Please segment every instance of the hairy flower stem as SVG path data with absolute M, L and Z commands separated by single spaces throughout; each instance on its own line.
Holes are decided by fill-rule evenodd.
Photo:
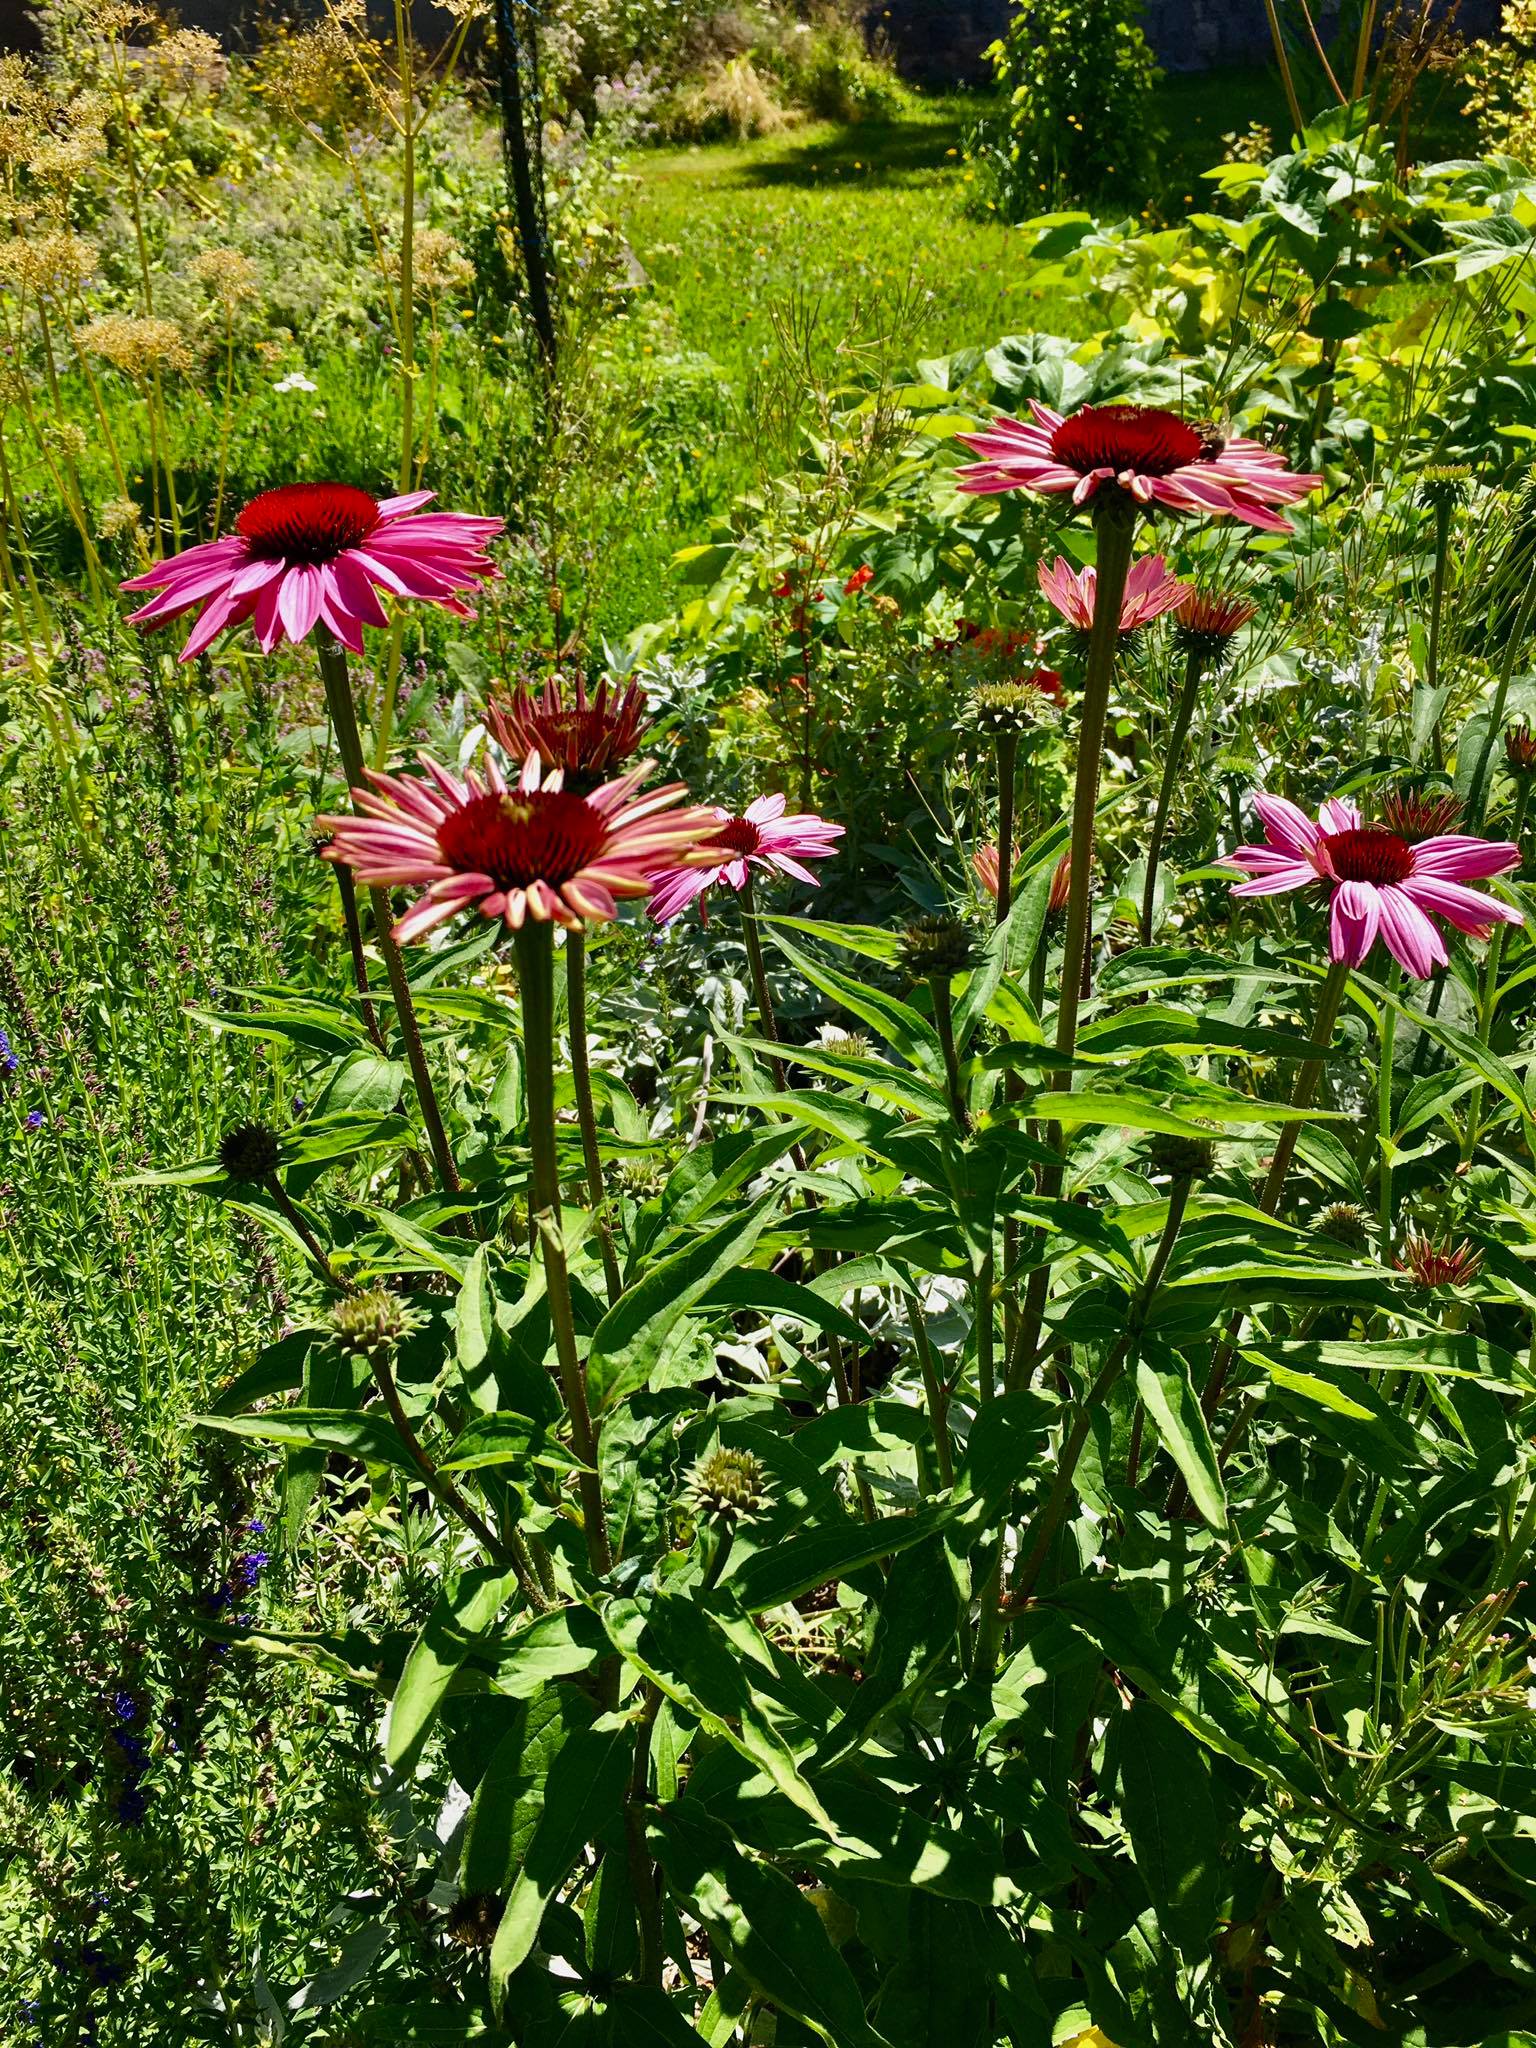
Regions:
M 355 1291 L 351 1284 L 336 1273 L 328 1257 L 274 1171 L 265 1176 L 261 1184 L 300 1241 L 323 1281 L 338 1292 L 345 1294 Z
M 1436 502 L 1434 509 L 1434 558 L 1426 666 L 1426 686 L 1432 700 L 1438 686 L 1440 638 L 1450 530 L 1453 508 L 1448 498 Z M 1437 715 L 1432 732 L 1435 767 L 1444 766 L 1440 733 L 1440 722 Z
M 589 1557 L 595 1574 L 606 1574 L 613 1564 L 597 1467 L 598 1434 L 589 1409 L 584 1370 L 578 1352 L 569 1279 L 560 1224 L 561 1203 L 556 1144 L 553 1059 L 554 1038 L 553 937 L 550 924 L 530 920 L 514 936 L 522 1008 L 528 1135 L 531 1159 L 530 1208 L 542 1249 L 560 1379 L 571 1424 L 573 1446 L 583 1466 L 578 1481 Z
M 750 868 L 747 868 L 739 899 L 742 928 L 754 998 L 764 1039 L 778 1044 L 779 1036 L 762 951 Z M 787 1089 L 785 1069 L 778 1059 L 770 1058 L 770 1067 L 779 1091 Z
M 1477 1038 L 1483 1046 L 1489 1049 L 1505 941 L 1509 926 L 1500 922 L 1495 928 L 1490 939 L 1478 1005 Z M 1471 1092 L 1461 1151 L 1462 1164 L 1469 1164 L 1475 1151 L 1480 1129 L 1485 1086 L 1480 1080 Z M 1515 871 L 1517 877 L 1523 869 L 1523 838 L 1534 785 L 1528 778 L 1522 778 L 1518 786 L 1515 813 L 1510 829 L 1513 842 L 1522 849 L 1522 861 Z
M 371 997 L 355 888 L 351 869 L 337 862 L 334 866 L 355 979 L 359 991 L 361 1012 L 369 1037 L 380 1052 L 386 1051 L 384 1038 Z
M 1318 1055 L 1302 1064 L 1292 1088 L 1291 1103 L 1296 1109 L 1307 1109 L 1315 1094 L 1347 987 L 1350 968 L 1345 961 L 1332 962 L 1321 988 L 1310 1040 Z M 1275 1216 L 1300 1134 L 1300 1118 L 1282 1126 L 1258 1205 L 1265 1215 Z M 1208 1423 L 1214 1418 L 1224 1392 L 1243 1318 L 1241 1309 L 1230 1319 L 1200 1401 Z M 1178 1512 L 1185 1497 L 1181 1480 L 1169 1495 L 1169 1513 Z M 1218 1455 L 1218 1466 L 1240 1438 L 1230 1432 Z
M 1079 728 L 1071 840 L 1071 869 L 1055 1047 L 1068 1060 L 1075 1050 L 1079 1009 L 1085 976 L 1092 895 L 1095 828 L 1102 767 L 1103 740 L 1119 642 L 1120 612 L 1131 562 L 1135 528 L 1135 512 L 1119 492 L 1101 492 L 1097 500 L 1096 532 L 1098 540 L 1097 581 Z M 1070 1068 L 1064 1065 L 1052 1077 L 1053 1087 L 1071 1087 Z
M 1018 736 L 1016 732 L 998 733 L 996 744 L 998 791 L 998 846 L 996 922 L 1002 924 L 1008 915 L 1012 898 L 1013 843 L 1015 824 Z
M 459 1195 L 462 1187 L 430 1073 L 406 973 L 393 928 L 393 917 L 386 888 L 373 886 L 369 891 L 379 947 L 384 959 L 407 1056 L 440 1184 L 448 1194 Z M 331 719 L 349 791 L 366 787 L 362 751 L 344 649 L 322 634 L 316 644 Z M 369 993 L 363 981 L 359 993 Z
M 934 1022 L 944 1058 L 949 1106 L 955 1123 L 962 1135 L 970 1130 L 970 1118 L 961 1081 L 954 1029 L 950 982 L 946 974 L 936 974 L 929 977 L 929 989 Z
M 1467 799 L 1465 822 L 1458 829 L 1474 837 L 1481 831 L 1490 783 L 1489 770 L 1494 746 L 1502 735 L 1507 697 L 1536 601 L 1536 565 L 1532 566 L 1526 582 L 1519 609 L 1506 645 L 1494 697 Z
M 1056 1050 L 1066 1057 L 1050 1078 L 1053 1089 L 1071 1088 L 1071 1058 L 1075 1051 L 1079 1009 L 1085 987 L 1092 894 L 1094 841 L 1106 719 L 1118 651 L 1121 608 L 1132 557 L 1136 519 L 1133 503 L 1118 491 L 1102 491 L 1094 502 L 1098 552 L 1094 608 L 1080 716 L 1070 848 L 1071 866 L 1056 1028 Z M 1050 1269 L 1043 1265 L 1030 1274 L 1009 1385 L 1033 1369 L 1049 1291 Z M 1041 1193 L 1049 1199 L 1060 1197 L 1065 1171 L 1060 1165 L 1041 1169 Z M 1050 1141 L 1059 1148 L 1063 1139 L 1059 1126 L 1051 1125 Z
M 921 1304 L 914 1292 L 905 1292 L 904 1297 L 909 1323 L 918 1357 L 933 1436 L 935 1456 L 942 1485 L 947 1489 L 953 1486 L 954 1475 L 948 1418 L 949 1396 L 938 1370 Z
M 1032 1542 L 1017 1573 L 1007 1603 L 1010 1610 L 1021 1608 L 1031 1596 L 1067 1510 L 1076 1468 L 1097 1410 L 1120 1378 L 1140 1341 L 1145 1320 L 1165 1277 L 1194 1182 L 1182 1177 L 1172 1184 L 1162 1233 L 1149 1269 L 1129 1308 L 1126 1329 L 1118 1339 L 1079 1408 L 1063 1445 L 1052 1489 L 1035 1524 Z
M 1384 1266 L 1391 1264 L 1393 1187 L 1392 1144 L 1392 1085 L 1397 1016 L 1396 1004 L 1390 999 L 1397 995 L 1401 980 L 1401 967 L 1394 961 L 1387 985 L 1387 995 L 1380 1012 L 1377 1089 L 1378 1205 L 1379 1262 Z
M 1139 937 L 1143 946 L 1150 945 L 1154 926 L 1157 877 L 1172 799 L 1205 665 L 1200 650 L 1192 645 L 1187 652 L 1184 681 L 1167 742 L 1167 753 L 1148 848 Z
M 568 932 L 566 942 L 568 1031 L 573 1083 L 590 1201 L 596 1225 L 609 1304 L 618 1300 L 622 1285 L 609 1219 L 591 1084 L 591 1074 L 586 1023 L 586 942 L 584 930 Z
M 652 1733 L 663 1696 L 658 1688 L 647 1680 L 636 1726 L 636 1746 L 625 1804 L 625 1828 L 628 1870 L 634 1895 L 639 1936 L 639 1952 L 634 1981 L 660 1988 L 665 1946 L 657 1868 L 650 1858 L 646 1842 L 646 1809 L 649 1802 L 649 1770 Z

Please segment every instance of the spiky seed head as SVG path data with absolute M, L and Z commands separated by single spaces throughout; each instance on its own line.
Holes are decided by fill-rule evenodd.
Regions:
M 902 936 L 899 956 L 902 967 L 912 980 L 949 980 L 969 967 L 972 956 L 972 937 L 965 924 L 953 915 L 937 914 L 920 918 L 907 927 Z
M 1206 1178 L 1214 1171 L 1216 1160 L 1215 1146 L 1210 1140 L 1189 1138 L 1175 1134 L 1159 1134 L 1153 1137 L 1148 1149 L 1148 1161 L 1156 1175 L 1168 1177 L 1176 1181 L 1194 1181 Z
M 276 1172 L 281 1158 L 280 1143 L 277 1135 L 266 1123 L 251 1121 L 234 1126 L 225 1133 L 218 1148 L 218 1156 L 223 1170 L 231 1180 L 245 1184 L 262 1184 Z
M 1330 1204 L 1317 1219 L 1317 1228 L 1320 1235 L 1351 1251 L 1365 1251 L 1368 1245 L 1370 1223 L 1365 1211 L 1358 1205 L 1345 1202 Z
M 975 730 L 988 735 L 1020 734 L 1058 717 L 1061 678 L 1053 671 L 1037 670 L 1028 676 L 979 683 L 969 697 L 969 719 Z M 1042 679 L 1049 678 L 1049 688 Z
M 368 1361 L 392 1359 L 404 1339 L 421 1321 L 389 1288 L 377 1286 L 347 1296 L 336 1303 L 331 1313 L 332 1328 L 340 1350 Z
M 730 1530 L 756 1518 L 769 1506 L 771 1487 L 765 1468 L 753 1454 L 742 1450 L 718 1447 L 702 1456 L 693 1467 L 684 1492 L 697 1515 Z

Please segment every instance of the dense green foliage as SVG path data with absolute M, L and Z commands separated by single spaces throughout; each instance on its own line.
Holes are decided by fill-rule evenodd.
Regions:
M 1195 210 L 977 221 L 953 101 L 678 156 L 640 147 L 661 102 L 628 68 L 647 37 L 677 95 L 703 18 L 686 6 L 570 7 L 551 20 L 546 174 L 561 326 L 553 377 L 526 344 L 519 251 L 485 90 L 453 67 L 363 42 L 345 12 L 232 68 L 99 4 L 52 11 L 48 67 L 0 71 L 7 238 L 0 240 L 0 757 L 7 852 L 0 939 L 0 1294 L 9 1369 L 0 1433 L 0 2036 L 53 2044 L 518 2042 L 524 2048 L 1189 2048 L 1526 2048 L 1536 2036 L 1536 1721 L 1531 1714 L 1536 957 L 1528 929 L 1447 931 L 1447 967 L 1420 980 L 1380 948 L 1332 966 L 1326 875 L 1300 893 L 1237 899 L 1220 857 L 1255 837 L 1254 791 L 1505 843 L 1478 890 L 1532 914 L 1535 179 L 1510 156 L 1401 160 L 1402 130 L 1341 108 L 1260 161 L 1179 161 Z M 239 631 L 193 662 L 124 624 L 118 577 L 218 531 L 256 491 L 301 476 L 426 489 L 509 522 L 473 620 L 402 603 L 350 671 L 369 749 L 485 770 L 488 710 L 520 679 L 622 674 L 644 690 L 664 770 L 736 815 L 772 791 L 844 828 L 809 888 L 765 869 L 659 932 L 639 903 L 574 943 L 472 916 L 404 949 L 408 986 L 385 997 L 388 918 L 365 906 L 366 1001 L 313 819 L 345 808 L 333 694 L 309 641 L 265 656 Z M 1040 590 L 1055 557 L 1113 572 L 1114 518 L 1060 497 L 963 495 L 961 439 L 994 416 L 1124 403 L 1172 408 L 1218 451 L 1254 432 L 1319 480 L 1284 533 L 1155 512 L 1135 545 L 1245 613 L 1218 648 L 1168 619 L 1087 645 Z M 1059 864 L 1097 796 L 1092 863 Z M 1102 688 L 1103 756 L 1080 737 Z

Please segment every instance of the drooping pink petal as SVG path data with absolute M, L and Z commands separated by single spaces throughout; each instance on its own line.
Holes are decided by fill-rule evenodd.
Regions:
M 1265 792 L 1255 792 L 1253 799 L 1254 807 L 1263 825 L 1270 844 L 1288 853 L 1304 857 L 1314 851 L 1321 836 L 1320 827 L 1289 799 Z
M 1489 878 L 1518 868 L 1521 858 L 1520 848 L 1512 842 L 1494 842 L 1452 833 L 1422 840 L 1413 850 L 1415 875 L 1426 875 L 1449 881 L 1464 881 Z
M 1519 911 L 1498 899 L 1470 889 L 1459 883 L 1417 874 L 1401 885 L 1402 891 L 1424 910 L 1442 917 L 1455 928 L 1471 936 L 1484 936 L 1498 923 L 1520 924 L 1524 921 Z
M 1379 892 L 1373 884 L 1347 881 L 1339 884 L 1333 897 L 1330 921 L 1330 944 L 1332 957 L 1353 966 L 1359 965 L 1374 944 L 1380 924 Z
M 1381 935 L 1391 953 L 1409 973 L 1422 980 L 1430 977 L 1436 967 L 1446 964 L 1447 954 L 1443 941 L 1424 912 L 1400 886 L 1388 885 L 1377 891 Z

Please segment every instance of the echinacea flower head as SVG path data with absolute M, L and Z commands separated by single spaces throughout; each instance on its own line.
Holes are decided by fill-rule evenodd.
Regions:
M 1363 1251 L 1367 1248 L 1370 1219 L 1359 1205 L 1343 1202 L 1330 1204 L 1317 1218 L 1314 1226 L 1318 1234 L 1347 1250 Z
M 352 791 L 359 814 L 321 819 L 333 837 L 322 857 L 347 865 L 365 884 L 424 886 L 423 898 L 395 926 L 395 937 L 406 943 L 470 908 L 517 931 L 530 920 L 575 929 L 616 918 L 618 899 L 646 896 L 658 871 L 678 869 L 712 845 L 720 826 L 714 808 L 685 805 L 686 787 L 676 782 L 639 794 L 653 763 L 648 762 L 584 795 L 564 788 L 562 770 L 543 776 L 538 753 L 530 749 L 516 783 L 510 785 L 494 761 L 459 778 L 423 752 L 421 777 L 369 772 L 370 789 Z
M 786 875 L 814 887 L 819 884 L 804 862 L 830 858 L 845 829 L 812 813 L 785 815 L 786 797 L 779 793 L 755 799 L 740 816 L 719 808 L 713 809 L 713 844 L 687 865 L 656 871 L 649 913 L 659 924 L 670 924 L 696 899 L 704 915 L 703 896 L 708 889 L 723 883 L 739 893 L 747 886 L 751 870 Z
M 1510 725 L 1504 730 L 1503 741 L 1506 764 L 1511 774 L 1518 778 L 1536 777 L 1536 733 L 1528 717 Z
M 618 771 L 638 750 L 649 728 L 645 695 L 637 683 L 615 690 L 604 677 L 590 697 L 579 674 L 571 684 L 550 677 L 536 697 L 524 682 L 509 702 L 491 707 L 487 718 L 491 732 L 512 759 L 519 761 L 536 752 L 545 770 L 563 769 L 565 789 L 582 795 Z
M 949 914 L 939 913 L 922 916 L 906 927 L 901 936 L 898 956 L 901 966 L 911 980 L 938 980 L 947 982 L 970 967 L 974 954 L 973 936 L 963 921 Z
M 421 510 L 436 494 L 420 490 L 380 501 L 353 485 L 297 482 L 261 493 L 238 515 L 235 534 L 176 554 L 121 586 L 126 590 L 154 590 L 160 594 L 130 617 L 145 631 L 191 611 L 199 615 L 179 658 L 185 662 L 203 652 L 222 631 L 250 622 L 263 653 L 286 639 L 298 645 L 319 625 L 354 652 L 362 652 L 362 627 L 389 623 L 379 593 L 430 603 L 464 618 L 474 616 L 459 594 L 500 574 L 484 550 L 503 529 L 503 520 Z
M 1137 631 L 1179 604 L 1187 588 L 1169 573 L 1164 556 L 1155 554 L 1138 558 L 1129 571 L 1122 600 L 1119 629 L 1121 635 Z M 1042 562 L 1038 571 L 1039 587 L 1048 600 L 1070 625 L 1084 634 L 1092 631 L 1097 589 L 1097 570 L 1091 566 L 1076 571 L 1064 557 L 1059 557 L 1050 569 Z
M 984 459 L 960 471 L 958 488 L 965 493 L 994 493 L 1023 488 L 1042 495 L 1068 493 L 1079 507 L 1104 490 L 1120 491 L 1138 508 L 1206 516 L 1233 517 L 1265 531 L 1288 533 L 1293 529 L 1277 508 L 1298 503 L 1322 482 L 1321 476 L 1288 472 L 1281 457 L 1255 440 L 1224 437 L 1204 423 L 1192 424 L 1169 410 L 1132 404 L 1089 405 L 1066 417 L 1031 400 L 1032 423 L 1001 415 L 981 432 L 958 437 Z
M 1422 1288 L 1433 1289 L 1465 1285 L 1475 1279 L 1482 1267 L 1482 1254 L 1466 1241 L 1452 1245 L 1449 1241 L 1438 1245 L 1426 1236 L 1410 1229 L 1405 1235 L 1402 1254 L 1397 1264 Z
M 1176 642 L 1185 653 L 1197 656 L 1208 669 L 1223 661 L 1230 652 L 1233 638 L 1258 615 L 1258 602 L 1240 593 L 1206 590 L 1187 584 L 1172 609 Z
M 1418 475 L 1419 496 L 1431 509 L 1448 511 L 1465 501 L 1473 476 L 1471 467 L 1464 464 L 1436 464 L 1426 466 Z
M 1236 849 L 1224 862 L 1249 877 L 1233 890 L 1239 896 L 1271 895 L 1320 884 L 1330 899 L 1330 952 L 1332 960 L 1358 967 L 1380 937 L 1393 957 L 1413 976 L 1426 980 L 1448 957 L 1436 918 L 1471 936 L 1486 937 L 1497 923 L 1522 923 L 1519 912 L 1465 884 L 1507 872 L 1520 863 L 1518 846 L 1459 835 L 1439 835 L 1414 843 L 1383 825 L 1365 824 L 1355 803 L 1333 798 L 1322 805 L 1316 822 L 1285 798 L 1259 792 L 1253 801 L 1265 830 L 1265 844 Z
M 229 1179 L 238 1183 L 256 1185 L 267 1181 L 277 1170 L 282 1156 L 279 1138 L 270 1126 L 258 1121 L 248 1121 L 232 1127 L 223 1134 L 218 1149 L 220 1164 Z
M 1401 838 L 1413 843 L 1454 832 L 1464 813 L 1464 803 L 1452 793 L 1410 786 L 1388 792 L 1382 800 L 1383 823 Z

